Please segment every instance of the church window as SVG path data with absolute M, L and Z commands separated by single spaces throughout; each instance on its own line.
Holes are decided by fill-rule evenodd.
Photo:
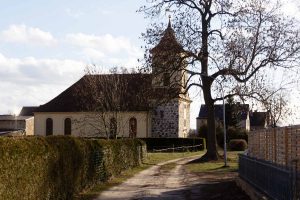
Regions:
M 53 135 L 53 122 L 52 118 L 47 118 L 46 121 L 46 136 Z
M 71 119 L 70 118 L 66 118 L 64 121 L 64 135 L 71 135 Z
M 117 132 L 117 122 L 115 118 L 111 118 L 110 121 L 110 138 L 116 138 Z
M 129 137 L 132 138 L 136 138 L 137 132 L 137 119 L 133 117 L 131 119 L 130 117 L 129 124 Z
M 170 84 L 170 77 L 169 73 L 164 73 L 163 76 L 163 86 L 169 86 Z

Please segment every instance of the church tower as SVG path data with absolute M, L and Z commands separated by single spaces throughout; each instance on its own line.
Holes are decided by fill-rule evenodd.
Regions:
M 152 137 L 168 137 L 172 138 L 181 137 L 187 137 L 190 127 L 190 105 L 191 101 L 187 93 L 185 94 L 186 83 L 187 79 L 186 68 L 186 63 L 184 57 L 185 56 L 183 48 L 176 38 L 175 33 L 171 25 L 170 19 L 168 25 L 160 41 L 150 52 L 152 56 L 152 87 L 155 92 L 156 100 L 157 100 L 152 113 Z

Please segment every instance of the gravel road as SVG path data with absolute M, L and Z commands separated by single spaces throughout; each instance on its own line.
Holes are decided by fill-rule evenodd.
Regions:
M 243 200 L 249 199 L 235 186 L 234 179 L 236 173 L 232 174 L 228 174 L 224 178 L 217 176 L 210 175 L 205 173 L 201 175 L 188 173 L 185 169 L 183 165 L 199 157 L 190 157 L 188 158 L 178 159 L 158 164 L 147 169 L 139 173 L 125 182 L 106 191 L 102 192 L 100 196 L 94 200 L 177 200 L 222 199 L 239 199 Z M 224 193 L 228 193 L 228 189 L 240 195 L 238 196 L 234 196 L 229 193 L 229 198 L 226 198 L 226 194 L 218 193 L 218 191 L 214 191 L 214 187 Z M 163 168 L 162 166 L 171 163 L 177 164 L 172 168 L 168 170 Z M 225 179 L 229 183 L 221 183 Z M 210 190 L 210 194 L 206 192 Z M 217 180 L 212 182 L 211 180 Z

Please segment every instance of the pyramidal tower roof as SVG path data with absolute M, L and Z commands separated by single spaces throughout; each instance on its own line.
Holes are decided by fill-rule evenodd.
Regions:
M 160 41 L 151 51 L 151 53 L 162 52 L 166 52 L 170 51 L 179 53 L 183 51 L 183 47 L 182 46 L 177 40 L 175 34 L 175 32 L 172 27 L 170 18 L 169 17 L 169 22 L 167 27 L 163 34 L 163 36 Z

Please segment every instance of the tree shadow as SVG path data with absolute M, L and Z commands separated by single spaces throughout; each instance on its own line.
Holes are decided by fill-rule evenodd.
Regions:
M 130 200 L 197 200 L 201 199 L 206 200 L 250 200 L 250 199 L 236 184 L 234 180 L 227 180 L 225 181 L 209 182 L 193 184 L 187 187 L 183 187 L 169 191 L 158 194 L 150 189 L 150 191 L 144 193 L 147 195 L 139 194 L 135 197 Z M 123 197 L 116 197 L 109 199 L 102 199 L 105 200 L 120 200 L 125 198 Z

